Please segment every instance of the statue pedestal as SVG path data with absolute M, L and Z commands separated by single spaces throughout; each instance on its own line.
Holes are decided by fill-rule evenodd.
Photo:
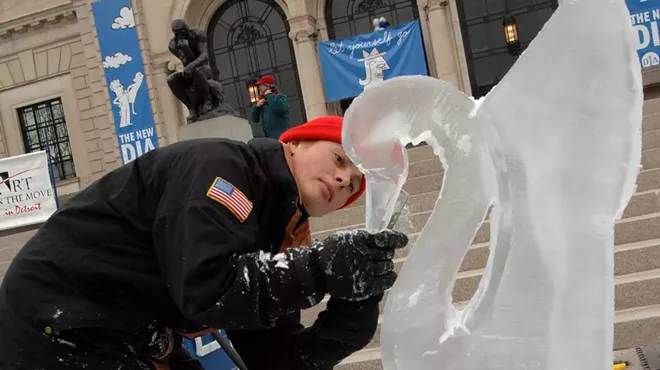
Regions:
M 253 136 L 252 130 L 251 126 L 247 120 L 230 115 L 226 115 L 184 125 L 179 128 L 178 137 L 178 141 L 201 138 L 225 138 L 240 141 L 247 143 Z

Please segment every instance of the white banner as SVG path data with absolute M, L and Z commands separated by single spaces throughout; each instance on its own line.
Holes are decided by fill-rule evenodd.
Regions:
M 0 159 L 0 230 L 4 230 L 43 222 L 57 210 L 53 189 L 50 178 L 46 151 L 41 151 L 23 155 Z

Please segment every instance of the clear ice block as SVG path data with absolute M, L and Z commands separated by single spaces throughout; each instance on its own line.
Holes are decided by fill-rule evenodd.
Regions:
M 634 192 L 641 156 L 642 85 L 633 32 L 623 0 L 564 0 L 548 23 L 503 80 L 483 99 L 475 102 L 448 83 L 428 77 L 410 76 L 389 79 L 358 96 L 346 113 L 344 125 L 344 149 L 367 176 L 366 225 L 371 232 L 386 228 L 399 192 L 407 178 L 408 159 L 405 144 L 427 141 L 446 168 L 441 193 L 429 218 L 387 299 L 381 335 L 381 350 L 385 369 L 505 370 L 604 370 L 612 367 L 613 323 L 613 260 L 614 226 Z M 478 289 L 469 304 L 461 310 L 452 303 L 451 295 L 459 265 L 490 207 L 490 255 Z

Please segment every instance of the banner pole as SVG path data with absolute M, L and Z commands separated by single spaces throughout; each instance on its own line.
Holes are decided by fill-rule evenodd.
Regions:
M 45 143 L 47 154 L 48 163 L 49 171 L 50 178 L 54 194 L 55 199 L 56 209 L 59 209 L 59 202 L 56 184 L 54 174 L 54 170 L 52 166 L 52 157 L 50 151 L 49 141 L 49 137 L 47 132 L 47 128 L 44 128 Z

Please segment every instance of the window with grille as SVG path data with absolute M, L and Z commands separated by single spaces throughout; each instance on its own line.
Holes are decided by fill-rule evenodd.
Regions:
M 56 180 L 62 180 L 75 177 L 75 170 L 64 113 L 61 100 L 59 98 L 24 107 L 18 109 L 18 113 L 23 141 L 26 153 L 44 150 L 49 149 L 51 164 Z
M 365 33 L 373 32 L 373 19 L 384 16 L 392 26 L 397 26 L 414 20 L 419 19 L 419 12 L 416 0 L 326 0 L 325 11 L 325 17 L 327 24 L 328 34 L 330 39 L 340 39 Z

